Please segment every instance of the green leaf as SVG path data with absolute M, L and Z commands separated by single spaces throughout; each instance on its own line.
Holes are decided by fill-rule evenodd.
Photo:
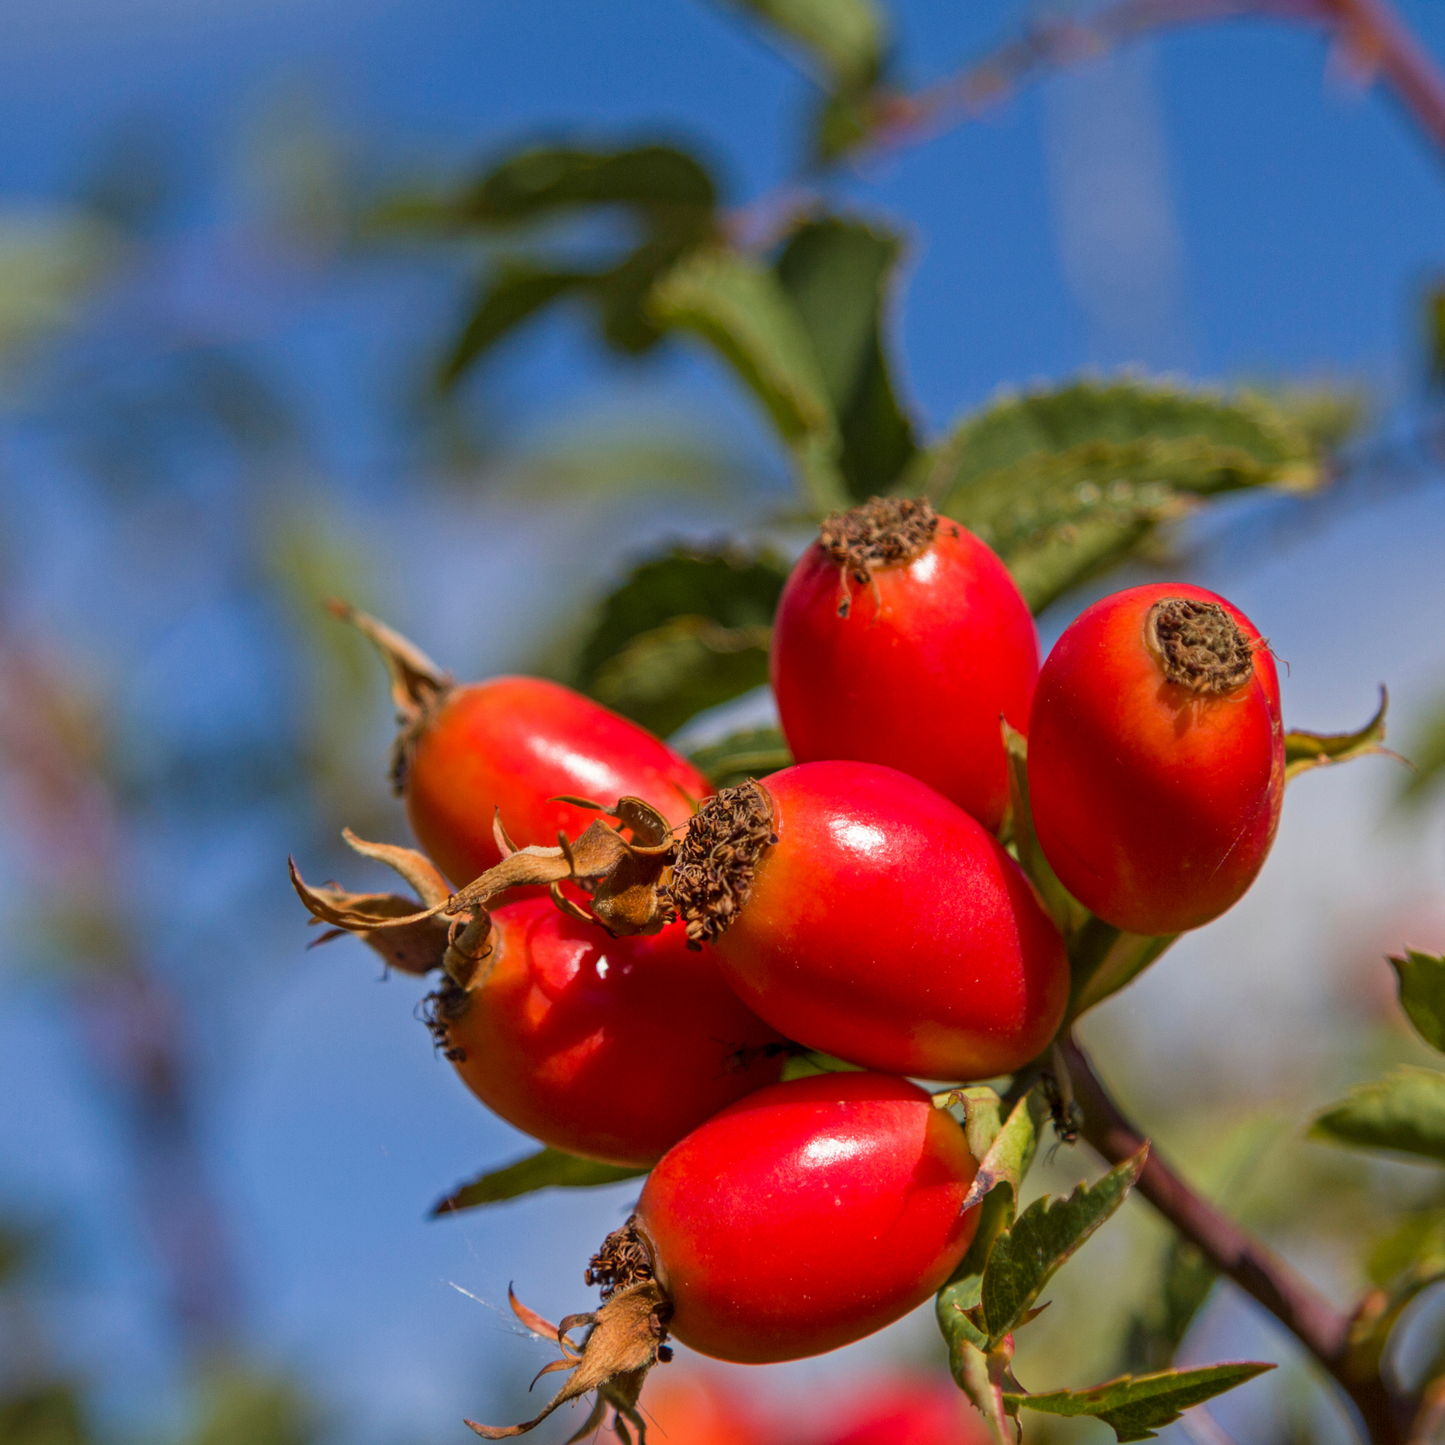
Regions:
M 1001 1127 L 997 1127 L 998 1104 L 992 1105 L 992 1119 L 987 1099 L 976 1090 L 961 1090 L 966 1113 L 966 1132 L 971 1146 L 982 1141 L 981 1130 L 994 1126 L 985 1151 L 979 1158 L 978 1171 L 961 1208 L 968 1209 L 1001 1185 L 1008 1189 L 1016 1207 L 1020 1186 L 1034 1158 L 1042 1125 L 1049 1113 L 1042 1089 L 1036 1086 L 1015 1104 Z
M 458 218 L 490 226 L 507 226 L 534 221 L 560 211 L 595 205 L 627 205 L 700 231 L 716 206 L 716 188 L 706 168 L 694 157 L 672 146 L 649 145 L 613 151 L 571 147 L 530 147 L 503 160 L 469 188 L 453 207 Z
M 715 236 L 716 188 L 706 169 L 695 157 L 673 147 L 652 145 L 610 152 L 571 147 L 530 147 L 506 158 L 453 201 L 393 204 L 386 213 L 389 224 L 430 231 L 466 229 L 501 231 L 602 207 L 623 207 L 634 216 L 642 237 L 617 260 L 593 269 L 557 268 L 540 260 L 513 258 L 487 283 L 467 323 L 439 371 L 443 387 L 450 386 L 501 337 L 567 294 L 584 294 L 598 305 L 604 341 L 619 351 L 641 353 L 656 344 L 662 333 L 645 309 L 654 284 L 690 250 Z
M 1046 1197 L 1036 1200 L 994 1244 L 984 1273 L 980 1309 L 977 1316 L 992 1348 L 1023 1321 L 1052 1275 L 1120 1206 L 1141 1173 L 1148 1156 L 1147 1143 L 1138 1153 L 1116 1167 L 1092 1186 L 1081 1183 L 1068 1198 Z
M 689 759 L 716 789 L 731 786 L 751 778 L 761 778 L 792 764 L 793 759 L 782 733 L 775 727 L 738 731 L 719 741 L 697 749 L 689 754 Z
M 1266 484 L 1296 488 L 1317 485 L 1322 469 L 1310 438 L 1279 409 L 1254 396 L 1223 397 L 1131 382 L 1080 382 L 1059 390 L 1006 399 L 965 424 L 929 458 L 912 469 L 907 482 L 924 490 L 941 510 L 974 530 L 1005 559 L 1036 612 L 1070 588 L 1136 549 L 1158 524 L 1184 514 L 1201 495 Z
M 1296 730 L 1285 735 L 1286 781 L 1310 769 L 1373 754 L 1387 752 L 1382 746 L 1386 735 L 1387 691 L 1382 685 L 1380 703 L 1376 712 L 1362 728 L 1352 732 L 1332 734 L 1322 734 Z
M 1020 866 L 1036 887 L 1054 921 L 1067 940 L 1092 917 L 1066 890 L 1045 857 L 1036 837 L 1031 811 L 1027 764 L 1027 738 L 1001 718 L 1010 789 L 1009 809 L 1005 824 L 1005 837 L 1013 843 Z
M 789 1057 L 780 1077 L 784 1083 L 795 1079 L 840 1072 L 864 1072 L 861 1066 L 819 1051 L 809 1050 Z
M 1175 1234 L 1166 1249 L 1160 1272 L 1158 1296 L 1149 1312 L 1137 1312 L 1129 1322 L 1124 1349 L 1124 1366 L 1133 1373 L 1168 1368 L 1192 1322 L 1205 1303 L 1218 1276 L 1218 1271 L 1194 1245 Z
M 1435 1049 L 1445 1051 L 1445 957 L 1430 955 L 1411 949 L 1402 956 L 1391 955 L 1388 960 L 1397 974 L 1401 1005 L 1417 1031 Z
M 601 605 L 596 622 L 581 650 L 577 668 L 577 682 L 584 688 L 590 687 L 602 667 L 639 634 L 649 632 L 680 616 L 702 616 L 725 628 L 769 627 L 788 572 L 787 564 L 770 552 L 751 553 L 734 546 L 711 551 L 700 548 L 678 547 L 639 563 Z
M 1371 1279 L 1379 1287 L 1366 1295 L 1350 1320 L 1347 1365 L 1354 1378 L 1367 1378 L 1377 1372 L 1392 1333 L 1408 1306 L 1426 1289 L 1445 1277 L 1445 1212 L 1437 1209 L 1410 1216 L 1392 1233 L 1374 1247 L 1366 1260 Z
M 67 1384 L 55 1383 L 21 1390 L 0 1400 L 0 1440 L 7 1445 L 87 1445 L 89 1438 L 76 1390 Z
M 1402 1067 L 1384 1078 L 1358 1086 L 1340 1102 L 1320 1114 L 1309 1129 L 1309 1137 L 1333 1143 L 1398 1152 L 1445 1162 L 1445 1074 L 1415 1067 Z
M 463 330 L 439 368 L 439 383 L 444 390 L 452 387 L 469 367 L 504 336 L 566 293 L 586 288 L 594 279 L 588 273 L 549 271 L 522 264 L 512 264 L 488 280 Z
M 732 699 L 768 682 L 769 627 L 723 628 L 707 617 L 683 616 L 633 638 L 598 671 L 591 692 L 601 702 L 662 736 L 673 733 L 698 712 Z
M 698 712 L 767 683 L 771 619 L 787 573 L 786 565 L 769 553 L 751 555 L 735 547 L 715 552 L 680 548 L 640 564 L 602 605 L 596 625 L 581 651 L 577 672 L 578 685 L 611 707 L 665 736 Z
M 790 41 L 804 50 L 821 81 L 836 88 L 852 88 L 870 83 L 880 69 L 887 32 L 885 12 L 870 0 L 733 0 L 736 5 L 774 26 Z
M 1090 914 L 1069 939 L 1071 974 L 1071 996 L 1067 1018 L 1073 1020 L 1131 982 L 1168 949 L 1179 935 L 1147 936 L 1128 933 Z
M 1012 1434 L 1008 1428 L 1004 1386 L 1008 1360 L 1003 1351 L 986 1352 L 969 1339 L 950 1340 L 949 1356 L 950 1368 L 957 1383 L 981 1414 L 993 1445 L 1013 1445 Z
M 1060 1390 L 1043 1394 L 1005 1393 L 1005 1404 L 1062 1416 L 1094 1416 L 1110 1426 L 1121 1443 L 1153 1438 L 1157 1429 L 1177 1420 L 1182 1412 L 1276 1367 L 1268 1363 L 1236 1362 L 1178 1371 L 1172 1370 L 1139 1376 L 1125 1376 L 1084 1391 Z
M 901 253 L 900 237 L 854 221 L 828 217 L 803 224 L 791 235 L 775 267 L 810 339 L 842 435 L 840 466 L 853 498 L 863 500 L 891 487 L 916 452 L 911 419 L 902 411 L 892 385 L 882 343 L 882 318 L 887 298 L 887 284 Z
M 1032 1162 L 1048 1108 L 1042 1089 L 1036 1085 L 1016 1104 L 1000 1127 L 998 1097 L 989 1089 L 963 1089 L 936 1096 L 935 1103 L 962 1102 L 966 1111 L 965 1130 L 971 1149 L 981 1163 L 963 1207 L 981 1203 L 979 1222 L 969 1250 L 936 1298 L 936 1315 L 952 1359 L 965 1343 L 986 1352 L 991 1342 L 977 1318 L 985 1274 L 995 1245 L 1014 1223 L 1020 1186 Z
M 711 344 L 733 368 L 764 405 L 795 460 L 805 496 L 813 510 L 823 512 L 848 506 L 849 498 L 838 464 L 841 443 L 828 392 L 808 335 L 789 296 L 771 269 L 741 253 L 714 248 L 694 252 L 662 279 L 650 294 L 650 313 L 656 325 L 690 330 Z
M 548 1147 L 500 1169 L 478 1176 L 437 1203 L 431 1211 L 432 1218 L 507 1200 L 545 1188 L 583 1188 L 604 1185 L 645 1175 L 645 1169 L 605 1164 L 571 1155 Z
M 1412 741 L 1407 754 L 1413 767 L 1401 790 L 1401 801 L 1415 804 L 1422 800 L 1445 771 L 1445 700 L 1441 700 L 1423 719 L 1418 721 L 1412 731 Z
M 1388 1286 L 1423 1258 L 1445 1261 L 1445 1208 L 1436 1208 L 1409 1215 L 1372 1247 L 1366 1259 L 1367 1272 L 1372 1283 L 1382 1288 Z

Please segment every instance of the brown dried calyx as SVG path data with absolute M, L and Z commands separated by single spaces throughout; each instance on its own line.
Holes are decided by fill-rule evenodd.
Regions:
M 378 649 L 390 678 L 392 698 L 396 706 L 399 731 L 391 750 L 389 777 L 394 794 L 403 796 L 417 740 L 453 689 L 455 680 L 405 637 L 342 599 L 328 599 L 324 605 L 333 616 L 355 627 Z
M 1166 598 L 1154 604 L 1145 620 L 1145 641 L 1156 656 L 1166 679 L 1196 692 L 1215 695 L 1229 693 L 1249 681 L 1254 671 L 1253 649 L 1250 640 L 1226 610 L 1217 603 L 1183 598 Z
M 767 847 L 777 843 L 774 799 L 762 783 L 753 780 L 725 789 L 706 801 L 692 820 L 678 850 L 666 891 L 675 914 L 684 920 L 690 947 L 713 941 L 729 927 L 749 895 L 757 862 Z
M 905 565 L 923 554 L 932 543 L 940 521 L 927 498 L 875 498 L 846 512 L 830 514 L 822 524 L 819 541 L 824 551 L 839 568 L 841 593 L 837 613 L 846 618 L 851 607 L 849 580 L 872 587 L 874 568 Z
M 660 886 L 677 851 L 668 822 L 646 802 L 628 796 L 610 810 L 585 800 L 571 800 L 615 818 L 621 829 L 597 819 L 573 842 L 560 833 L 557 848 L 516 848 L 496 818 L 493 832 L 504 860 L 454 893 L 432 863 L 416 850 L 362 841 L 347 829 L 343 836 L 361 855 L 389 863 L 416 890 L 419 900 L 393 894 L 356 894 L 332 884 L 310 887 L 290 861 L 292 884 L 315 921 L 331 926 L 320 942 L 347 931 L 359 935 L 395 967 L 418 975 L 440 967 L 458 990 L 474 989 L 486 981 L 480 967 L 489 955 L 490 916 L 487 904 L 512 886 L 550 885 L 554 902 L 567 913 L 602 924 L 615 934 L 657 933 L 673 916 Z M 591 894 L 591 915 L 563 896 L 558 885 L 565 880 L 576 883 Z
M 595 1389 L 598 1397 L 585 1422 L 568 1440 L 569 1445 L 603 1425 L 609 1406 L 613 1411 L 613 1429 L 627 1445 L 631 1445 L 630 1425 L 637 1430 L 638 1445 L 645 1445 L 645 1422 L 637 1407 L 643 1383 L 652 1365 L 669 1361 L 673 1354 L 666 1342 L 673 1306 L 655 1278 L 651 1245 L 632 1222 L 610 1235 L 587 1269 L 586 1283 L 603 1285 L 600 1310 L 569 1316 L 555 1326 L 520 1303 L 509 1290 L 511 1308 L 528 1329 L 558 1344 L 563 1357 L 547 1366 L 536 1377 L 563 1369 L 571 1372 L 566 1383 L 534 1419 L 508 1427 L 485 1426 L 469 1419 L 464 1422 L 478 1435 L 487 1439 L 509 1438 L 529 1431 L 563 1404 Z M 580 1347 L 567 1338 L 572 1329 L 590 1327 Z

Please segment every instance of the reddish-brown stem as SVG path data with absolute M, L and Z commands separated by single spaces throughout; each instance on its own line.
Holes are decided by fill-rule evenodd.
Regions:
M 1307 1348 L 1351 1400 L 1372 1445 L 1403 1445 L 1405 1434 L 1397 1405 L 1377 1372 L 1362 1380 L 1348 1370 L 1349 1319 L 1335 1308 L 1296 1271 L 1192 1189 L 1153 1148 L 1136 1188 L 1152 1205 L 1222 1273 L 1259 1302 Z M 1124 1116 L 1092 1069 L 1089 1059 L 1071 1036 L 1061 1041 L 1075 1095 L 1084 1113 L 1083 1137 L 1113 1164 L 1134 1155 L 1145 1140 L 1140 1131 Z
M 877 130 L 866 152 L 875 154 L 930 137 L 954 122 L 971 118 L 1041 72 L 1092 58 L 1158 30 L 1251 16 L 1322 26 L 1346 48 L 1362 73 L 1381 75 L 1409 116 L 1438 150 L 1445 154 L 1445 77 L 1388 0 L 1116 0 L 1080 20 L 1072 17 L 1042 22 L 989 56 L 917 94 L 886 96 L 878 101 Z

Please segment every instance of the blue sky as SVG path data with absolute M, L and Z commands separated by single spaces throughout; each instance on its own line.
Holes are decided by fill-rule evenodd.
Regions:
M 450 179 L 523 136 L 680 134 L 717 161 L 736 204 L 762 197 L 790 176 L 806 86 L 756 31 L 707 3 L 316 0 L 31 0 L 8 13 L 0 67 L 0 214 L 68 204 L 120 128 L 143 120 L 164 137 L 182 181 L 133 287 L 99 319 L 108 385 L 143 393 L 170 339 L 222 340 L 250 359 L 296 403 L 308 467 L 288 488 L 360 555 L 395 617 L 448 665 L 485 671 L 524 663 L 572 602 L 651 537 L 715 532 L 753 504 L 702 495 L 597 509 L 538 507 L 505 492 L 416 486 L 430 463 L 408 437 L 398 404 L 455 314 L 459 268 L 313 259 L 260 244 L 256 140 L 309 113 L 367 190 L 416 174 Z M 1367 385 L 1404 445 L 1359 469 L 1388 500 L 1310 516 L 1288 546 L 1206 552 L 1195 575 L 1244 604 L 1295 667 L 1285 698 L 1298 725 L 1344 728 L 1363 719 L 1383 678 L 1408 717 L 1445 678 L 1438 540 L 1445 520 L 1435 463 L 1409 442 L 1419 411 L 1418 296 L 1445 265 L 1445 168 L 1383 95 L 1328 78 L 1319 38 L 1279 26 L 1242 23 L 1180 35 L 1033 89 L 983 119 L 828 183 L 833 198 L 904 227 L 912 250 L 896 318 L 901 374 L 932 432 L 1003 387 L 1131 362 L 1221 381 L 1336 376 Z M 525 1143 L 475 1107 L 425 1045 L 405 981 L 377 984 L 374 963 L 349 941 L 306 956 L 279 863 L 311 840 L 302 810 L 278 806 L 203 824 L 157 814 L 138 829 L 136 870 L 165 965 L 199 1016 L 206 1154 L 241 1254 L 252 1347 L 313 1380 L 342 1430 L 369 1439 L 450 1437 L 458 1415 L 505 1408 L 495 1372 L 523 1376 L 541 1360 L 496 1310 L 510 1278 L 543 1313 L 577 1308 L 579 1260 L 625 1208 L 628 1189 L 528 1202 L 434 1227 L 420 1217 L 434 1195 Z M 244 481 L 199 446 L 182 513 L 95 493 L 64 452 L 85 420 L 54 401 L 0 433 L 11 603 L 97 665 L 140 762 L 222 736 L 269 738 L 268 709 L 305 691 L 276 638 L 277 620 L 246 591 L 235 536 L 249 524 Z M 1233 1036 L 1230 1067 L 1307 1068 L 1307 1032 L 1333 1026 L 1315 975 L 1347 929 L 1376 958 L 1397 917 L 1438 904 L 1439 826 L 1382 823 L 1392 781 L 1372 763 L 1342 779 L 1309 779 L 1256 894 L 1121 1000 L 1119 1018 L 1155 1021 L 1141 1060 L 1165 1073 L 1208 1029 Z M 0 1095 L 28 1104 L 0 1118 L 0 1201 L 67 1223 L 45 1317 L 110 1419 L 133 1429 L 174 1412 L 175 1357 L 112 1115 L 48 994 L 16 970 L 0 986 Z M 499 351 L 475 398 L 504 441 L 526 450 L 578 424 L 639 418 L 705 434 L 767 494 L 783 468 L 751 407 L 709 358 L 676 345 L 637 365 L 599 356 L 582 327 L 558 316 Z M 897 6 L 900 75 L 923 84 L 1013 32 L 1026 10 L 918 2 Z M 1419 0 L 1402 7 L 1434 52 L 1445 56 L 1445 11 Z M 867 1360 L 929 1349 L 926 1319 L 866 1348 Z M 161 882 L 181 876 L 191 903 L 179 922 L 164 913 Z M 222 926 L 254 904 L 262 923 L 217 949 Z M 851 1353 L 801 1372 L 837 1382 L 859 1367 Z M 378 672 L 371 735 L 379 761 L 386 724 Z M 1286 905 L 1309 926 L 1284 929 Z

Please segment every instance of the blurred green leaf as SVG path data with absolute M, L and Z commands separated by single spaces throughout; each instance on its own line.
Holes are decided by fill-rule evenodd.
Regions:
M 1133 1374 L 1165 1369 L 1170 1365 L 1192 1322 L 1205 1303 L 1218 1276 L 1218 1271 L 1194 1245 L 1176 1235 L 1170 1241 L 1164 1255 L 1158 1283 L 1158 1292 L 1149 1309 L 1136 1312 L 1130 1319 L 1125 1338 L 1124 1352 L 1126 1368 Z
M 581 652 L 577 673 L 579 685 L 608 705 L 666 736 L 702 709 L 727 701 L 766 682 L 771 619 L 787 573 L 784 564 L 770 553 L 750 554 L 734 547 L 711 552 L 680 547 L 641 564 L 603 603 L 598 621 Z
M 869 83 L 880 69 L 888 28 L 885 12 L 870 0 L 731 0 L 736 7 L 746 10 L 772 25 L 807 54 L 813 71 L 823 83 L 835 88 L 851 88 Z
M 27 1389 L 0 1400 L 0 1441 L 5 1445 L 86 1445 L 89 1438 L 75 1389 L 61 1382 Z
M 1340 1102 L 1320 1114 L 1309 1129 L 1309 1136 L 1326 1142 L 1397 1152 L 1445 1162 L 1445 1074 L 1415 1067 L 1402 1067 L 1384 1078 L 1358 1086 Z
M 791 235 L 776 264 L 777 273 L 808 334 L 839 425 L 842 443 L 840 467 L 854 500 L 863 500 L 891 487 L 916 452 L 911 419 L 902 411 L 893 388 L 882 342 L 882 326 L 889 279 L 901 254 L 899 237 L 858 222 L 829 217 L 804 223 Z
M 658 325 L 690 330 L 714 346 L 764 405 L 794 458 L 809 507 L 819 513 L 848 506 L 849 496 L 838 466 L 841 442 L 827 389 L 811 341 L 796 308 L 774 272 L 750 256 L 717 248 L 695 251 L 659 282 L 650 296 L 650 315 Z
M 737 732 L 715 743 L 696 749 L 689 754 L 689 759 L 716 789 L 731 786 L 751 778 L 761 778 L 792 764 L 793 759 L 780 729 L 768 727 Z
M 1137 548 L 1159 523 L 1184 514 L 1198 497 L 1262 484 L 1300 488 L 1316 485 L 1322 476 L 1319 459 L 1307 436 L 1282 413 L 1257 397 L 1224 398 L 1135 382 L 1080 382 L 1059 390 L 1006 399 L 963 425 L 931 456 L 913 467 L 906 483 L 923 489 L 943 511 L 974 530 L 1005 559 L 1035 610 Z
M 585 1188 L 608 1184 L 644 1175 L 647 1170 L 605 1164 L 571 1155 L 548 1147 L 500 1169 L 478 1176 L 437 1203 L 430 1212 L 433 1218 L 511 1199 L 546 1188 Z
M 4 1284 L 23 1262 L 30 1250 L 31 1242 L 29 1238 L 20 1232 L 6 1228 L 0 1228 L 0 1284 Z
M 1412 803 L 1420 801 L 1445 772 L 1445 700 L 1441 700 L 1425 717 L 1416 721 L 1412 734 L 1412 741 L 1406 753 L 1413 767 L 1402 788 L 1402 799 Z
M 1371 1282 L 1382 1288 L 1390 1285 L 1422 1258 L 1445 1259 L 1445 1207 L 1410 1214 L 1373 1246 L 1366 1258 L 1366 1267 Z
M 731 545 L 713 551 L 690 547 L 675 547 L 660 556 L 640 562 L 601 605 L 597 621 L 580 653 L 577 670 L 578 685 L 588 688 L 604 665 L 635 637 L 679 617 L 707 617 L 723 628 L 769 627 L 788 571 L 786 564 L 769 551 L 753 553 Z
M 613 151 L 576 147 L 530 147 L 503 160 L 463 193 L 453 206 L 457 217 L 494 227 L 525 223 L 566 210 L 595 205 L 627 205 L 672 218 L 697 232 L 716 205 L 716 187 L 707 169 L 698 159 L 671 145 L 648 145 Z
M 975 1317 L 993 1347 L 1023 1322 L 1050 1278 L 1121 1205 L 1146 1164 L 1148 1145 L 1092 1185 L 1081 1184 L 1066 1198 L 1046 1197 L 1036 1200 L 994 1244 L 983 1277 L 981 1303 Z
M 485 283 L 468 319 L 439 371 L 442 387 L 450 387 L 502 337 L 564 296 L 582 294 L 598 304 L 604 341 L 623 352 L 640 353 L 655 345 L 662 333 L 646 312 L 647 297 L 656 282 L 688 251 L 707 242 L 715 232 L 716 186 L 701 161 L 674 146 L 650 145 L 612 151 L 573 147 L 530 147 L 507 157 L 451 202 L 404 199 L 385 208 L 381 216 L 390 226 L 429 231 L 483 230 L 495 232 L 606 207 L 622 207 L 634 217 L 641 235 L 617 261 L 592 269 L 558 268 L 540 258 L 512 257 Z
M 1418 1032 L 1435 1049 L 1445 1051 L 1445 958 L 1409 949 L 1403 956 L 1391 955 L 1388 960 L 1397 974 L 1401 1006 Z
M 1356 731 L 1336 734 L 1321 734 L 1297 730 L 1286 733 L 1285 740 L 1286 780 L 1313 768 L 1385 751 L 1382 745 L 1386 735 L 1387 691 L 1382 685 L 1380 703 L 1376 712 L 1364 726 Z
M 289 1382 L 255 1374 L 228 1370 L 214 1374 L 207 1384 L 205 1408 L 200 1423 L 189 1438 L 188 1445 L 307 1445 L 317 1431 L 313 1408 L 297 1388 Z
M 441 365 L 438 379 L 444 389 L 453 386 L 473 362 L 504 336 L 566 293 L 581 290 L 593 284 L 595 278 L 590 273 L 545 270 L 523 263 L 511 263 L 488 279 L 474 308 L 454 346 Z
M 840 1072 L 863 1072 L 863 1067 L 813 1049 L 789 1056 L 779 1079 L 784 1082 L 796 1079 Z
M 1068 1017 L 1073 1020 L 1123 988 L 1155 961 L 1173 944 L 1178 935 L 1144 936 L 1126 932 L 1090 914 L 1068 940 L 1071 971 L 1071 994 Z
M 730 700 L 767 682 L 770 628 L 763 626 L 727 628 L 706 617 L 683 615 L 636 636 L 598 670 L 591 691 L 599 701 L 664 737 L 675 731 L 698 712 Z
M 1043 1394 L 1005 1393 L 1006 1404 L 1061 1416 L 1093 1416 L 1112 1427 L 1120 1443 L 1154 1438 L 1157 1429 L 1176 1421 L 1183 1411 L 1240 1385 L 1275 1366 L 1266 1363 L 1236 1362 L 1178 1371 L 1171 1370 L 1143 1376 L 1125 1376 L 1085 1391 L 1060 1390 Z

